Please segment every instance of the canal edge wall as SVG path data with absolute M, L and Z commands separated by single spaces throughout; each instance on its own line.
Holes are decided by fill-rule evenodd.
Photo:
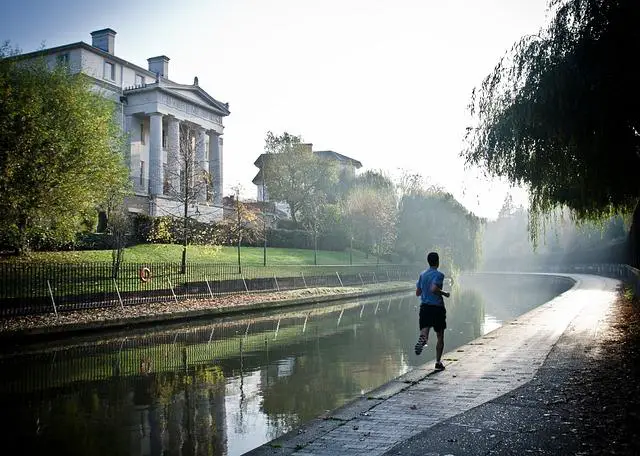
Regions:
M 222 317 L 227 317 L 245 313 L 249 314 L 264 311 L 321 303 L 372 297 L 404 292 L 410 292 L 414 290 L 414 282 L 391 282 L 381 287 L 363 291 L 342 293 L 316 295 L 305 297 L 299 297 L 287 299 L 255 302 L 250 304 L 191 310 L 177 312 L 89 322 L 76 323 L 54 326 L 30 328 L 0 332 L 0 344 L 7 345 L 18 345 L 60 340 L 78 336 L 93 335 L 100 332 L 112 332 L 152 326 L 160 324 L 173 324 Z

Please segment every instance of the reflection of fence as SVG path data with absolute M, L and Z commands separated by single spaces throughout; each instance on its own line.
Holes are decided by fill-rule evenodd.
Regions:
M 276 312 L 237 319 L 163 329 L 153 328 L 144 333 L 111 338 L 80 342 L 73 346 L 39 348 L 30 353 L 0 355 L 0 369 L 4 373 L 0 385 L 0 396 L 4 394 L 24 393 L 55 388 L 77 391 L 81 386 L 79 382 L 123 379 L 150 372 L 155 375 L 190 371 L 200 365 L 208 371 L 214 366 L 225 372 L 232 372 L 243 367 L 250 372 L 264 360 L 263 356 L 283 359 L 289 356 L 289 346 L 316 342 L 340 333 L 350 333 L 354 323 L 361 324 L 390 313 L 396 316 L 400 308 L 413 308 L 414 302 L 404 293 L 382 298 L 343 302 L 339 304 L 306 306 L 292 311 Z M 382 331 L 382 326 L 375 325 L 375 331 Z
M 420 267 L 403 265 L 306 266 L 302 265 L 262 267 L 244 265 L 240 274 L 236 264 L 187 264 L 186 273 L 182 274 L 179 263 L 122 263 L 116 280 L 110 263 L 52 264 L 18 263 L 0 263 L 0 316 L 24 315 L 52 312 L 54 301 L 57 311 L 75 310 L 123 305 L 133 305 L 148 302 L 190 299 L 205 299 L 227 294 L 290 290 L 314 287 L 329 287 L 348 286 L 415 279 Z M 142 271 L 148 267 L 148 276 Z

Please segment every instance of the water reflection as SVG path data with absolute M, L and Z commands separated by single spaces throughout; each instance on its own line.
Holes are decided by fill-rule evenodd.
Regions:
M 35 353 L 1 357 L 0 405 L 5 445 L 20 447 L 24 454 L 52 453 L 74 455 L 236 455 L 247 451 L 361 395 L 424 362 L 434 355 L 431 345 L 419 358 L 411 352 L 417 334 L 416 299 L 410 294 L 377 299 L 334 303 L 246 317 L 97 339 L 72 346 L 55 347 Z M 448 306 L 447 350 L 465 343 L 565 290 L 568 285 L 547 279 L 513 281 L 502 278 L 469 278 L 458 283 Z

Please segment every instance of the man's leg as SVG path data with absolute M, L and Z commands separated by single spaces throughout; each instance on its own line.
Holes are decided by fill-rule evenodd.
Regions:
M 428 341 L 429 327 L 423 327 L 420 331 L 420 333 L 418 341 L 415 346 L 414 350 L 416 355 L 419 355 L 427 344 Z
M 424 327 L 426 328 L 422 328 L 420 332 L 420 335 L 423 336 L 425 342 L 425 346 L 427 344 L 429 333 L 430 328 L 428 327 Z
M 444 329 L 443 329 L 439 331 L 436 331 L 437 338 L 436 351 L 436 362 L 439 363 L 441 362 L 442 355 L 444 347 Z

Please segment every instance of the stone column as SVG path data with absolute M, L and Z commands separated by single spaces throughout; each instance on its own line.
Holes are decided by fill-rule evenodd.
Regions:
M 149 153 L 149 194 L 153 196 L 163 195 L 163 177 L 162 142 L 162 114 L 158 113 L 152 113 L 150 116 Z
M 206 175 L 203 171 L 207 171 L 207 165 L 205 161 L 206 131 L 201 128 L 197 128 L 196 133 L 196 144 L 194 174 L 194 185 L 197 192 L 196 199 L 198 202 L 202 202 L 206 201 L 207 187 Z
M 131 147 L 131 133 L 133 120 L 133 116 L 127 114 L 124 121 L 125 137 L 125 144 L 124 148 L 125 162 L 129 170 L 130 176 L 132 172 Z
M 210 140 L 209 143 L 209 172 L 211 177 L 212 183 L 213 203 L 218 206 L 222 206 L 223 176 L 222 171 L 223 167 L 222 138 L 214 131 L 209 131 Z
M 169 189 L 169 193 L 173 198 L 180 193 L 180 172 L 181 168 L 180 151 L 180 122 L 174 117 L 169 117 L 168 122 L 167 149 L 167 168 L 166 170 Z

